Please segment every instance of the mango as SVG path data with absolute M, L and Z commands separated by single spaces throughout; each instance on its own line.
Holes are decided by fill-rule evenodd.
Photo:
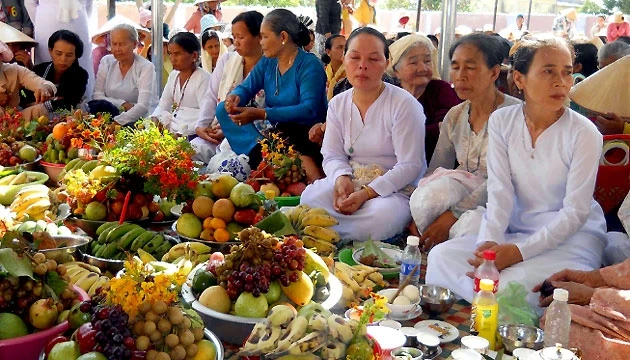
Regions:
M 313 283 L 307 274 L 300 270 L 299 274 L 299 278 L 297 282 L 290 283 L 289 286 L 281 286 L 283 293 L 294 303 L 299 306 L 303 306 L 309 303 L 314 293 L 314 287 Z

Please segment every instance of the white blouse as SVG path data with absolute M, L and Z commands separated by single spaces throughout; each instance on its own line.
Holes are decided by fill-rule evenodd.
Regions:
M 158 118 L 161 123 L 171 132 L 188 136 L 189 135 L 195 134 L 195 124 L 199 115 L 202 102 L 205 101 L 204 95 L 210 82 L 211 76 L 208 72 L 201 68 L 197 68 L 186 82 L 182 86 L 179 76 L 180 72 L 174 69 L 170 74 L 160 100 L 159 104 L 151 116 Z
M 94 92 L 94 99 L 99 100 L 107 100 L 117 107 L 121 107 L 124 102 L 128 102 L 134 105 L 131 109 L 122 113 L 114 118 L 115 121 L 123 125 L 132 123 L 150 114 L 156 106 L 158 101 L 156 93 L 155 82 L 155 72 L 153 64 L 138 54 L 134 54 L 134 61 L 131 67 L 124 77 L 121 73 L 118 60 L 111 54 L 102 58 L 99 67 Z

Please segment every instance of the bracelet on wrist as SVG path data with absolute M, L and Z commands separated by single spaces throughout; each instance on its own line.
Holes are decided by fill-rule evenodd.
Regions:
M 365 185 L 361 186 L 362 187 L 360 188 L 364 190 L 368 193 L 369 198 L 372 199 L 378 196 L 375 192 L 375 191 L 370 188 L 369 186 Z

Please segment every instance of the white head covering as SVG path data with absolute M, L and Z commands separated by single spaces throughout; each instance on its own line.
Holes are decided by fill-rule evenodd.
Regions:
M 27 43 L 32 46 L 36 46 L 37 42 L 33 39 L 20 31 L 9 25 L 0 21 L 0 40 L 6 44 L 13 43 Z
M 108 21 L 98 30 L 96 34 L 92 36 L 92 43 L 96 44 L 100 44 L 103 42 L 103 38 L 115 27 L 120 24 L 128 24 L 134 27 L 138 32 L 140 42 L 146 37 L 152 35 L 147 29 L 140 26 L 140 25 L 121 15 L 116 15 Z
M 400 62 L 401 58 L 408 48 L 417 43 L 421 43 L 429 49 L 431 55 L 433 78 L 436 79 L 440 79 L 439 71 L 437 61 L 438 57 L 437 50 L 430 39 L 424 35 L 412 34 L 403 37 L 396 41 L 389 47 L 390 53 L 390 62 L 386 72 L 391 76 L 394 76 L 394 67 Z

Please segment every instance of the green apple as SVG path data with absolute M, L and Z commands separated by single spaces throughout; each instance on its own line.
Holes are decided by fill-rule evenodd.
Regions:
M 14 314 L 10 313 L 0 313 L 0 340 L 10 339 L 23 336 L 29 333 L 26 323 L 18 316 Z
M 85 214 L 85 218 L 88 220 L 92 220 L 97 221 L 105 219 L 107 216 L 107 208 L 104 204 L 94 201 L 89 203 L 86 207 Z
M 78 358 L 75 360 L 107 360 L 107 357 L 101 353 L 99 352 L 89 352 L 82 355 Z
M 31 162 L 35 160 L 36 159 L 38 154 L 36 149 L 33 146 L 29 145 L 24 145 L 19 149 L 18 154 L 21 159 L 27 162 Z
M 268 308 L 268 304 L 265 296 L 259 295 L 261 296 L 255 297 L 251 292 L 244 292 L 239 295 L 236 301 L 234 307 L 235 314 L 239 316 L 251 318 L 263 318 L 266 316 Z
M 212 190 L 212 185 L 213 185 L 212 181 L 200 181 L 197 185 L 194 191 L 194 196 L 195 198 L 201 196 L 206 196 L 214 200 L 214 196 Z
M 55 345 L 50 352 L 47 358 L 49 360 L 76 360 L 81 355 L 78 343 L 74 341 L 69 341 L 65 342 L 62 342 Z
M 270 283 L 268 291 L 264 294 L 268 304 L 272 304 L 278 301 L 282 293 L 281 287 L 280 284 L 276 281 L 274 281 Z
M 164 213 L 165 217 L 171 217 L 172 215 L 171 210 L 176 204 L 176 202 L 168 200 L 163 198 L 164 199 L 160 199 L 160 210 Z

